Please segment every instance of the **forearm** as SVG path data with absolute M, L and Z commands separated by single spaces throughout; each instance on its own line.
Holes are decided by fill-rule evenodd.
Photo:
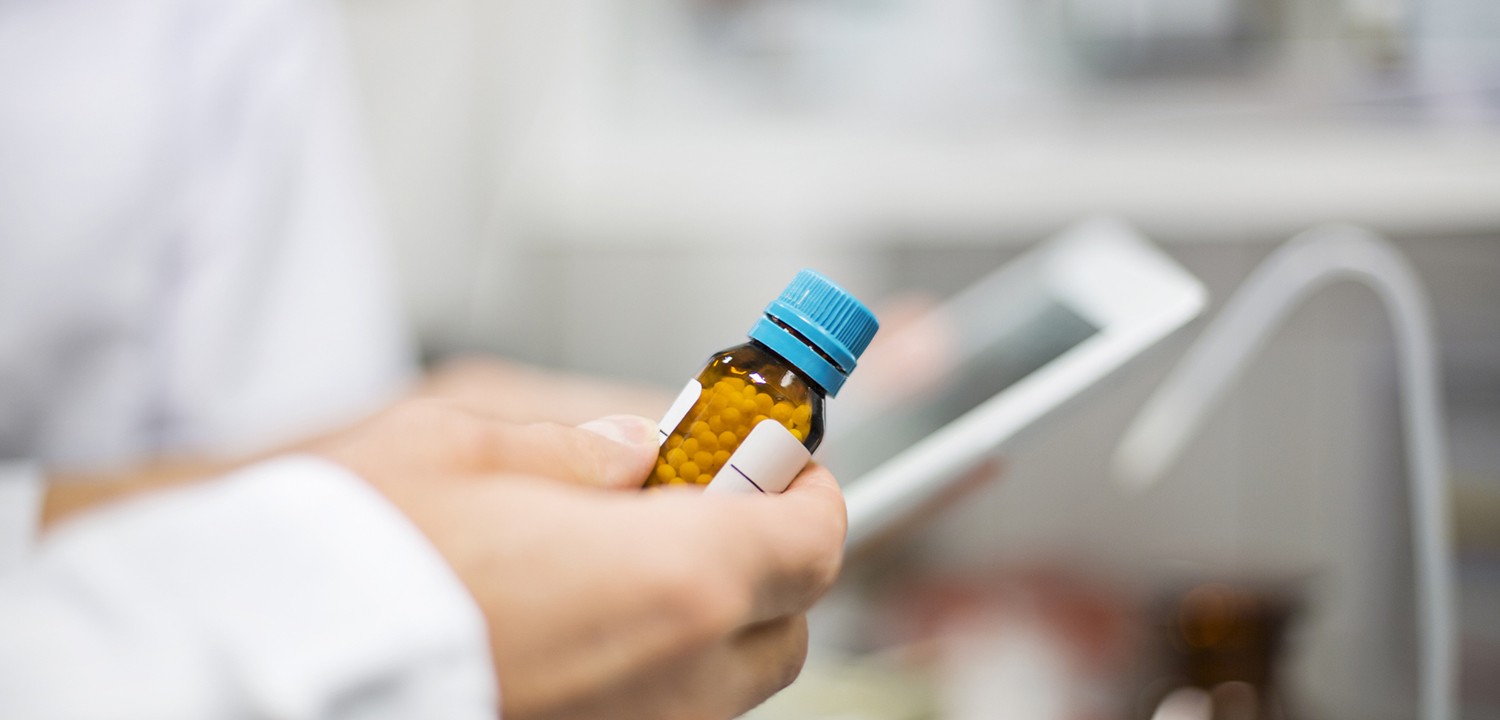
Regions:
M 165 489 L 224 474 L 240 466 L 243 462 L 205 460 L 174 460 L 141 465 L 128 469 L 105 473 L 52 473 L 48 475 L 41 511 L 41 527 L 48 529 L 67 518 L 89 509 L 147 492 Z
M 658 419 L 670 405 L 673 395 L 664 388 L 642 383 L 634 384 L 577 374 L 559 372 L 493 357 L 471 357 L 449 362 L 431 372 L 419 390 L 421 394 L 453 400 L 470 409 L 506 422 L 525 423 L 549 421 L 572 426 L 605 415 L 628 414 Z
M 346 427 L 338 428 L 255 454 L 236 457 L 200 457 L 188 456 L 164 458 L 108 470 L 89 472 L 58 470 L 48 471 L 40 512 L 40 528 L 45 531 L 78 514 L 137 496 L 219 477 L 258 462 L 282 455 L 317 451 L 358 426 L 357 422 Z

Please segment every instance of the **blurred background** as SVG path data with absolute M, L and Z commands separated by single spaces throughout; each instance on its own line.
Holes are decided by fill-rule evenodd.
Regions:
M 814 266 L 876 306 L 951 294 L 1083 216 L 1109 212 L 1136 226 L 1210 288 L 1209 317 L 1275 245 L 1312 224 L 1343 219 L 1386 233 L 1414 263 L 1433 299 L 1442 348 L 1463 618 L 1463 717 L 1500 719 L 1500 4 L 1489 0 L 344 0 L 374 161 L 411 318 L 429 360 L 481 350 L 553 367 L 678 387 L 711 352 L 733 344 L 798 267 Z M 1294 314 L 1167 478 L 1148 494 L 1123 498 L 1108 480 L 1108 457 L 1129 420 L 1205 323 L 1197 320 L 1014 448 L 999 479 L 914 531 L 851 559 L 842 582 L 813 617 L 814 652 L 802 680 L 753 714 L 756 718 L 1172 718 L 1213 717 L 1406 718 L 1415 716 L 1415 643 L 1407 497 L 1391 330 L 1373 292 L 1347 283 L 1321 292 Z

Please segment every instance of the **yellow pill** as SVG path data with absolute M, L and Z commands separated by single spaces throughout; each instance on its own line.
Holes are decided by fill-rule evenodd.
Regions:
M 744 387 L 746 383 L 744 379 L 733 377 L 726 377 L 719 382 L 725 383 L 728 387 L 737 390 Z
M 691 461 L 681 463 L 681 465 L 678 469 L 678 473 L 681 478 L 690 482 L 696 482 L 700 472 L 698 465 Z
M 667 462 L 674 467 L 678 467 L 688 460 L 688 454 L 681 448 L 676 448 L 669 451 L 666 456 Z
M 684 442 L 684 438 L 681 434 L 673 433 L 669 437 L 666 443 L 666 446 L 669 450 L 680 446 Z
M 716 435 L 721 432 L 722 432 L 725 426 L 721 416 L 719 415 L 715 415 L 709 418 L 708 423 L 709 430 Z M 732 407 L 727 410 L 734 410 Z
M 755 415 L 750 424 L 750 428 L 752 429 L 761 422 L 769 418 L 765 415 L 759 414 Z
M 686 484 L 686 481 L 679 477 L 667 482 L 668 484 L 675 485 L 679 485 Z
M 663 464 L 658 466 L 655 471 L 656 477 L 663 482 L 670 482 L 678 477 L 676 470 L 670 465 Z
M 731 453 L 725 450 L 721 450 L 713 454 L 713 465 L 716 469 L 722 467 L 727 461 L 731 455 Z
M 698 451 L 705 451 L 711 453 L 715 452 L 720 449 L 720 444 L 717 436 L 713 435 L 705 435 L 695 439 L 698 441 Z
M 737 408 L 730 407 L 724 409 L 719 416 L 724 423 L 731 426 L 740 422 L 744 414 Z
M 699 438 L 689 438 L 683 442 L 680 448 L 684 453 L 687 458 L 690 458 L 701 449 L 701 444 Z
M 705 422 L 701 420 L 693 423 L 690 430 L 690 434 L 694 436 L 700 435 L 701 433 L 709 431 L 709 425 Z
M 717 412 L 722 410 L 726 406 L 727 400 L 726 396 L 722 394 L 715 394 L 709 402 L 707 406 L 708 411 L 713 412 Z
M 713 461 L 713 454 L 706 451 L 699 451 L 693 455 L 693 461 L 696 466 L 700 468 L 707 468 L 711 466 Z
M 753 400 L 760 390 L 752 383 L 746 385 L 743 390 L 742 393 L 745 399 L 749 399 Z
M 732 449 L 738 445 L 739 439 L 735 433 L 730 431 L 726 431 L 718 436 L 718 441 L 720 448 L 720 452 Z
M 757 402 L 748 400 L 741 400 L 732 406 L 744 413 L 751 413 L 756 411 L 757 407 Z M 756 397 L 765 397 L 764 395 Z
M 756 408 L 763 414 L 770 410 L 774 403 L 774 399 L 768 394 L 757 395 L 755 399 Z
M 792 435 L 800 442 L 804 439 L 805 435 L 800 429 L 793 428 L 789 430 Z
M 771 409 L 769 416 L 773 419 L 779 422 L 786 422 L 791 418 L 793 411 L 792 406 L 786 400 L 775 404 Z
M 806 404 L 802 404 L 797 406 L 792 416 L 793 421 L 799 424 L 805 423 L 810 419 L 811 409 L 810 405 Z

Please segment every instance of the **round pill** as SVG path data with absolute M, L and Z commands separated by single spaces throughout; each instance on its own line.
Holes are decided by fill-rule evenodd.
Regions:
M 722 467 L 727 461 L 731 455 L 731 453 L 725 450 L 721 450 L 713 454 L 713 466 L 716 468 Z
M 764 414 L 772 408 L 774 401 L 770 395 L 766 394 L 756 396 L 755 401 L 756 407 L 760 413 Z
M 811 409 L 808 404 L 800 404 L 794 411 L 792 417 L 793 421 L 799 424 L 805 423 L 810 419 Z
M 700 474 L 699 466 L 690 460 L 681 464 L 678 470 L 679 476 L 685 480 L 691 482 L 695 482 Z
M 743 414 L 738 408 L 733 407 L 729 407 L 724 409 L 720 415 L 723 422 L 729 425 L 737 424 L 741 421 Z
M 726 431 L 718 436 L 718 442 L 720 447 L 720 451 L 730 450 L 737 446 L 739 441 L 738 437 L 734 432 Z
M 720 444 L 717 436 L 713 435 L 705 435 L 695 439 L 698 441 L 698 452 L 706 451 L 712 453 L 720 449 Z
M 666 456 L 667 462 L 672 466 L 680 468 L 681 465 L 688 460 L 688 455 L 681 447 L 670 450 Z
M 705 422 L 700 420 L 692 424 L 690 434 L 695 436 L 709 431 L 709 425 Z
M 783 401 L 775 404 L 771 409 L 769 416 L 773 419 L 779 422 L 784 422 L 790 420 L 793 410 L 789 402 Z
M 699 439 L 695 438 L 689 438 L 683 442 L 680 448 L 688 459 L 690 458 L 701 449 Z
M 684 441 L 682 434 L 674 433 L 669 436 L 666 445 L 669 450 L 680 446 Z
M 676 470 L 670 465 L 663 464 L 658 466 L 655 471 L 656 477 L 663 482 L 668 482 L 678 477 Z
M 713 454 L 706 451 L 699 451 L 693 455 L 693 461 L 696 466 L 700 468 L 707 468 L 711 466 L 713 461 Z

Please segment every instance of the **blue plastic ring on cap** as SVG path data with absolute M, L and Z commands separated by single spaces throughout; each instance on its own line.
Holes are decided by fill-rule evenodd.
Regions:
M 822 388 L 829 397 L 834 397 L 846 380 L 846 375 L 807 344 L 769 318 L 761 317 L 747 334 L 750 338 L 760 342 L 802 371 L 811 380 Z
M 771 302 L 766 309 L 765 313 L 789 325 L 826 353 L 844 374 L 852 372 L 856 365 L 856 356 L 824 328 L 819 324 L 814 322 L 800 309 L 779 299 Z

